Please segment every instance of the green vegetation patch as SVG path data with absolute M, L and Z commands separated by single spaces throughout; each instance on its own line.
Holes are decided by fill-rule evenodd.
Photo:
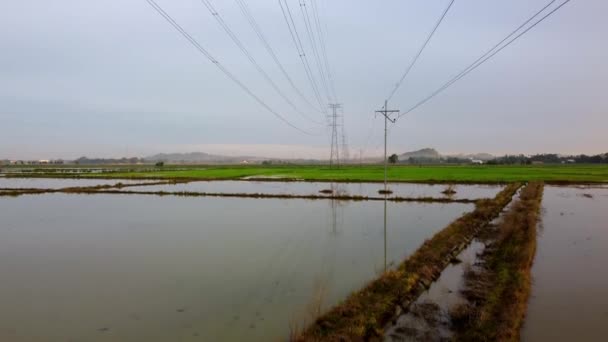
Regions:
M 268 166 L 168 166 L 161 168 L 124 168 L 119 167 L 99 173 L 63 174 L 59 172 L 45 172 L 43 168 L 22 176 L 99 178 L 199 180 L 231 180 L 249 177 L 266 180 L 282 180 L 380 182 L 384 180 L 384 168 L 379 165 L 353 166 L 344 166 L 339 169 L 332 169 L 327 166 L 309 165 L 272 165 Z M 388 173 L 389 181 L 402 182 L 446 183 L 503 183 L 537 181 L 556 183 L 595 183 L 608 182 L 608 165 L 526 165 L 510 166 L 504 165 L 452 166 L 390 166 Z

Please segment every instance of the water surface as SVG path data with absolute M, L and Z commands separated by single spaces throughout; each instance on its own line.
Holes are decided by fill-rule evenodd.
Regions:
M 257 181 L 196 181 L 188 183 L 134 187 L 128 190 L 146 191 L 189 192 L 226 193 L 251 193 L 306 195 L 324 195 L 319 191 L 326 190 L 332 190 L 334 194 L 360 196 L 379 196 L 378 190 L 383 189 L 384 185 L 380 183 L 337 183 L 315 182 L 279 182 Z M 394 193 L 390 196 L 409 197 L 447 197 L 441 192 L 447 189 L 447 185 L 436 185 L 409 183 L 390 183 L 389 187 Z M 463 199 L 493 198 L 504 187 L 491 185 L 454 185 L 456 193 L 452 198 Z
M 608 189 L 588 188 L 546 187 L 543 199 L 543 206 L 546 211 L 543 217 L 543 227 L 539 233 L 537 253 L 532 270 L 533 286 L 526 319 L 522 332 L 522 341 L 605 341 L 608 333 Z
M 440 341 L 449 340 L 453 337 L 449 312 L 459 305 L 467 303 L 461 292 L 465 286 L 465 273 L 468 268 L 474 266 L 480 253 L 484 250 L 485 246 L 482 242 L 475 240 L 457 256 L 458 263 L 448 265 L 442 272 L 439 278 L 411 304 L 407 312 L 403 313 L 385 332 L 384 342 L 399 341 L 419 341 L 423 340 Z M 424 315 L 419 314 L 424 306 L 434 308 Z
M 379 274 L 385 266 L 400 261 L 411 253 L 424 241 L 473 206 L 462 204 L 387 203 L 387 228 L 383 224 L 384 202 L 348 202 L 262 199 L 151 197 L 147 196 L 46 194 L 0 199 L 0 275 L 0 340 L 5 341 L 257 341 L 279 340 L 287 336 L 291 326 L 303 323 L 319 301 L 325 307 L 335 304 Z

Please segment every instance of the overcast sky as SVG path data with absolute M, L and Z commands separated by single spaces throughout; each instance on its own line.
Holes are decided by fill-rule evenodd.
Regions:
M 95 1 L 73 0 L 0 1 L 0 158 L 73 158 L 81 155 L 111 157 L 192 151 L 284 157 L 325 157 L 328 153 L 328 129 L 303 118 L 277 94 L 238 49 L 199 0 L 155 0 L 213 56 L 266 103 L 298 127 L 322 135 L 307 136 L 285 124 L 251 98 L 191 45 L 143 0 L 115 0 Z M 443 152 L 535 153 L 539 152 L 592 153 L 608 152 L 608 97 L 606 93 L 608 49 L 608 0 L 572 0 L 553 16 L 439 96 L 391 126 L 389 151 L 398 153 L 431 146 Z M 339 103 L 343 103 L 347 138 L 353 154 L 373 155 L 381 152 L 383 122 L 373 114 L 382 104 L 450 0 L 383 0 L 379 1 L 317 0 L 321 20 L 327 32 L 327 54 Z M 448 80 L 543 6 L 549 0 L 457 0 L 417 64 L 389 104 L 390 108 L 407 109 Z M 312 102 L 314 97 L 277 0 L 244 0 L 294 83 Z M 234 0 L 209 0 L 260 65 L 300 110 L 317 121 L 326 120 L 298 97 L 261 44 Z M 288 0 L 312 67 L 316 69 L 297 0 Z

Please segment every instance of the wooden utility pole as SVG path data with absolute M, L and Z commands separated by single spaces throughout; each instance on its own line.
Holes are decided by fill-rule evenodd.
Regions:
M 383 110 L 378 110 L 375 112 L 383 115 L 385 119 L 384 126 L 384 166 L 384 189 L 383 193 L 386 194 L 390 193 L 387 187 L 387 172 L 388 168 L 387 149 L 388 122 L 395 123 L 396 119 L 390 119 L 390 115 L 394 113 L 399 113 L 399 110 L 388 110 L 388 100 L 385 100 L 385 104 Z

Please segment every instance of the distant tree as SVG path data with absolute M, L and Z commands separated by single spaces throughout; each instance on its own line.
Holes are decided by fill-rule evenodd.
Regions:
M 164 166 L 164 162 L 162 161 L 160 161 L 156 163 L 155 166 L 158 167 L 162 167 Z
M 559 155 L 555 154 L 538 154 L 532 156 L 528 158 L 531 162 L 540 162 L 550 164 L 556 164 L 561 163 L 562 159 Z
M 388 159 L 389 163 L 394 164 L 396 164 L 398 161 L 398 156 L 396 154 L 392 154 Z
M 498 158 L 496 158 L 492 164 L 505 164 L 510 165 L 517 164 L 524 165 L 531 164 L 531 159 L 521 154 L 519 155 L 506 155 L 502 157 Z
M 471 161 L 470 159 L 455 157 L 447 157 L 446 159 L 445 157 L 445 162 L 451 164 L 467 164 L 471 163 Z

